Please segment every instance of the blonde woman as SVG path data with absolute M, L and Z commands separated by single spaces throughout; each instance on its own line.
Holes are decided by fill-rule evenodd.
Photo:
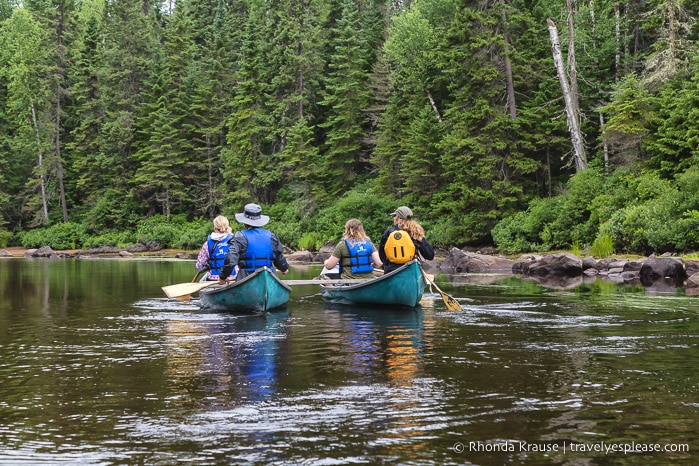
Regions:
M 433 247 L 428 243 L 425 237 L 425 232 L 422 226 L 413 219 L 413 212 L 408 206 L 401 206 L 392 213 L 393 219 L 393 225 L 383 233 L 379 246 L 379 253 L 380 259 L 383 263 L 383 269 L 386 274 L 400 267 L 406 262 L 413 259 L 422 257 L 427 260 L 432 260 L 435 255 Z M 400 254 L 393 253 L 396 249 L 402 250 L 393 246 L 402 240 L 403 241 L 408 240 L 408 244 L 402 249 L 406 254 L 399 258 Z M 405 235 L 400 235 L 404 230 L 410 237 L 405 239 Z
M 226 217 L 219 215 L 213 221 L 213 232 L 207 237 L 207 241 L 203 244 L 197 258 L 196 267 L 197 271 L 206 273 L 202 281 L 215 281 L 219 280 L 219 275 L 230 246 L 229 242 L 233 236 L 229 221 Z
M 324 262 L 325 269 L 331 269 L 340 263 L 341 278 L 374 278 L 373 268 L 383 266 L 378 252 L 365 232 L 362 224 L 360 220 L 353 218 L 346 222 L 342 239 L 335 248 L 331 257 Z

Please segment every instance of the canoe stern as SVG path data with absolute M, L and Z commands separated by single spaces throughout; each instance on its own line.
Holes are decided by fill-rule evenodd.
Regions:
M 269 268 L 265 267 L 256 271 L 242 279 L 223 286 L 214 286 L 200 292 L 200 306 L 203 310 L 214 311 L 261 313 L 284 306 L 288 303 L 291 290 Z

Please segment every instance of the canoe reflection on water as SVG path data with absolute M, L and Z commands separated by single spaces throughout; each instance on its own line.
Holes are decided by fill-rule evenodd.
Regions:
M 421 374 L 423 366 L 424 328 L 422 308 L 395 310 L 376 308 L 352 308 L 327 303 L 322 310 L 322 320 L 307 326 L 295 327 L 288 308 L 255 315 L 205 314 L 183 314 L 182 318 L 170 320 L 167 325 L 167 369 L 165 375 L 174 391 L 184 398 L 215 404 L 214 399 L 263 400 L 275 395 L 280 386 L 294 386 L 300 378 L 307 382 L 315 377 L 314 372 L 337 371 L 338 383 L 367 383 L 386 382 L 396 385 L 405 385 Z M 292 348 L 290 334 L 315 335 L 316 343 L 306 336 L 302 346 Z M 326 348 L 331 341 L 335 350 L 318 355 L 316 345 Z
M 175 391 L 185 397 L 199 398 L 213 402 L 209 397 L 219 395 L 225 400 L 231 397 L 250 400 L 262 400 L 274 394 L 277 382 L 280 348 L 287 343 L 285 322 L 289 316 L 289 309 L 283 308 L 263 314 L 237 315 L 200 315 L 198 319 L 185 318 L 169 321 L 167 329 L 169 345 L 166 374 Z
M 386 442 L 395 442 L 394 451 L 403 450 L 406 457 L 411 457 L 413 452 L 428 448 L 423 428 L 426 400 L 420 396 L 425 379 L 425 356 L 426 336 L 425 326 L 433 323 L 429 318 L 426 322 L 422 306 L 411 309 L 395 309 L 339 306 L 331 303 L 325 303 L 323 309 L 324 321 L 336 328 L 339 341 L 337 364 L 345 367 L 351 383 L 358 387 L 372 387 L 380 392 L 385 386 L 387 396 L 385 400 L 386 404 L 378 411 L 399 413 L 383 426 Z M 438 416 L 437 411 L 428 410 L 433 416 Z M 381 415 L 374 413 L 373 417 L 380 419 Z M 358 431 L 362 430 L 361 426 L 357 426 Z
M 341 346 L 340 354 L 344 355 L 344 360 L 338 362 L 345 365 L 349 372 L 374 378 L 379 374 L 384 374 L 388 380 L 400 385 L 409 383 L 421 372 L 424 332 L 423 311 L 421 307 L 400 310 L 380 308 L 352 308 L 326 302 L 323 312 L 328 325 L 336 327 Z

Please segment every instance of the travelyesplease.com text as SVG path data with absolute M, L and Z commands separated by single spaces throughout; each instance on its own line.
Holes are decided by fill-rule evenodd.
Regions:
M 491 442 L 471 441 L 466 443 L 458 442 L 454 444 L 453 449 L 456 453 L 471 452 L 539 452 L 546 453 L 559 452 L 564 454 L 571 453 L 631 454 L 638 453 L 671 452 L 689 452 L 689 444 L 672 444 L 625 442 L 616 443 L 603 441 L 587 443 L 574 442 L 550 443 L 532 443 L 524 441 L 513 441 Z

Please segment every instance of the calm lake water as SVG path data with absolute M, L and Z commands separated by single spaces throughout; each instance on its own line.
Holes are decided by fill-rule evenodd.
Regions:
M 439 287 L 459 300 L 464 311 L 448 312 L 438 293 L 427 295 L 418 310 L 391 311 L 325 305 L 314 286 L 295 287 L 287 309 L 258 316 L 201 313 L 195 301 L 167 300 L 159 287 L 193 280 L 194 262 L 171 260 L 76 260 L 2 259 L 0 271 L 0 465 L 93 464 L 104 465 L 245 464 L 343 465 L 350 464 L 450 465 L 553 464 L 576 465 L 641 464 L 699 464 L 699 297 L 686 297 L 681 290 L 662 293 L 597 281 L 564 291 L 546 289 L 533 282 L 510 277 L 436 276 Z M 312 267 L 295 267 L 286 278 L 310 278 L 320 270 Z

